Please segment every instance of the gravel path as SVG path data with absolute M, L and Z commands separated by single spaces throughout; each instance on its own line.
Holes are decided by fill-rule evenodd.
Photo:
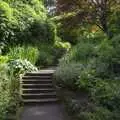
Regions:
M 22 112 L 21 119 L 19 120 L 68 120 L 68 118 L 65 113 L 63 106 L 59 104 L 43 104 L 45 105 L 35 106 L 28 106 L 24 107 L 23 114 Z

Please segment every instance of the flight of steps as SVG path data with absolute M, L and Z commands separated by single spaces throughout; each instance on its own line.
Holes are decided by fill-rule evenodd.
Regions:
M 58 101 L 58 99 L 56 97 L 56 92 L 52 82 L 52 76 L 54 72 L 55 71 L 46 70 L 41 71 L 36 73 L 27 73 L 22 77 L 21 82 L 21 93 L 22 99 L 25 105 L 26 104 L 30 104 L 35 103 L 35 104 L 42 103 L 53 103 Z

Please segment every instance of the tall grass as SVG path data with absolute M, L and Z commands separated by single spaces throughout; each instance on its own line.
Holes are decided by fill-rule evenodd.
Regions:
M 20 59 L 25 60 L 26 59 L 31 62 L 31 63 L 35 65 L 36 62 L 38 58 L 39 54 L 39 50 L 35 47 L 28 46 L 26 47 L 27 46 L 24 46 L 20 47 L 10 48 L 10 50 L 8 54 L 9 58 L 12 59 Z

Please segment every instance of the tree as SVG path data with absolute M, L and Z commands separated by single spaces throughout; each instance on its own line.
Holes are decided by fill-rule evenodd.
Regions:
M 78 23 L 78 24 L 83 21 L 91 24 L 95 24 L 109 36 L 111 36 L 109 32 L 109 28 L 108 26 L 109 22 L 109 18 L 112 13 L 113 13 L 113 9 L 116 5 L 120 4 L 120 1 L 118 0 L 64 0 L 66 1 L 62 0 L 57 0 L 57 14 L 64 13 L 68 13 L 72 12 L 72 13 L 74 12 L 73 16 L 69 19 L 69 22 L 70 24 L 74 22 L 75 20 L 75 24 Z M 71 22 L 70 20 L 71 18 Z M 77 23 L 76 21 L 77 19 Z M 67 20 L 68 22 L 68 19 Z

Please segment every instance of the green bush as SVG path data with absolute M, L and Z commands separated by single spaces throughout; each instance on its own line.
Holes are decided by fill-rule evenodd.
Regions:
M 91 103 L 92 101 L 93 107 L 93 108 L 86 107 L 86 109 L 84 109 L 85 105 L 81 106 L 80 105 L 81 109 L 80 108 L 79 113 L 75 108 L 77 116 L 76 114 L 78 120 L 82 118 L 84 120 L 84 119 L 87 120 L 108 120 L 110 119 L 115 120 L 119 120 L 120 117 L 119 112 L 120 109 L 119 104 L 120 104 L 119 101 L 120 97 L 119 92 L 119 88 L 120 84 L 118 80 L 104 80 L 97 78 L 95 79 L 97 80 L 84 80 L 84 87 L 89 89 L 89 96 Z M 81 110 L 82 108 L 82 112 Z M 83 91 L 83 88 L 82 89 Z
M 118 35 L 120 32 L 120 22 L 119 21 L 120 17 L 120 13 L 119 4 L 118 5 L 118 10 L 117 8 L 116 10 L 117 6 L 112 10 L 112 13 L 109 20 L 110 20 L 109 23 L 109 28 L 110 36 L 112 37 Z
M 113 111 L 120 110 L 119 104 L 120 106 L 119 98 L 120 100 L 119 90 L 120 84 L 118 80 L 96 80 L 94 83 L 93 87 L 92 85 L 90 92 L 91 90 L 91 96 L 94 101 L 96 101 L 96 103 L 101 105 L 102 106 L 107 108 L 108 110 Z
M 0 6 L 0 24 L 1 22 L 0 27 L 0 40 L 5 43 L 6 43 L 6 40 L 9 40 L 10 37 L 12 41 L 13 40 L 14 34 L 12 30 L 9 30 L 11 29 L 7 26 L 10 24 L 12 24 L 13 17 L 12 14 L 13 16 L 13 11 L 11 7 L 10 8 L 9 4 L 3 1 L 0 2 L 1 3 Z
M 61 25 L 59 28 L 58 26 L 58 33 L 59 35 L 63 40 L 68 42 L 72 44 L 73 45 L 77 44 L 78 40 L 77 39 L 78 35 L 77 37 L 78 29 L 74 29 L 73 27 L 70 31 L 70 28 L 64 28 L 63 26 L 63 29 Z
M 13 75 L 18 75 L 23 73 L 27 71 L 32 72 L 33 71 L 37 71 L 37 69 L 38 68 L 34 67 L 35 66 L 30 63 L 30 62 L 26 60 L 17 59 L 15 60 L 11 60 L 8 62 L 9 70 L 13 72 Z
M 119 42 L 120 44 L 120 34 L 116 35 L 118 36 L 113 37 L 111 41 L 111 45 L 113 46 L 114 52 L 114 57 L 113 55 L 114 59 L 113 57 L 114 62 L 118 62 L 119 60 L 120 47 Z
M 91 69 L 93 69 L 97 72 L 95 74 L 100 77 L 102 78 L 106 77 L 110 77 L 108 78 L 112 77 L 117 76 L 115 75 L 119 76 L 119 69 L 120 71 L 119 66 L 120 66 L 119 61 L 119 52 L 120 54 L 119 47 L 120 49 L 119 42 L 119 34 L 117 37 L 113 37 L 111 40 L 107 40 L 107 39 L 102 41 L 100 44 L 95 47 L 96 58 L 91 61 L 95 60 L 94 61 L 92 64 L 92 65 L 95 67 Z M 91 64 L 90 61 L 88 61 L 88 65 L 90 65 Z
M 63 62 L 67 62 L 68 63 L 73 61 L 74 63 L 74 61 L 77 62 L 85 63 L 85 65 L 90 58 L 91 60 L 91 58 L 96 56 L 96 55 L 94 51 L 94 45 L 90 43 L 89 43 L 82 42 L 78 44 L 71 49 L 69 53 L 68 53 L 62 58 L 60 62 L 63 63 Z
M 5 62 L 4 64 L 0 64 L 0 72 L 1 70 L 0 75 L 0 120 L 7 120 L 10 118 L 8 117 L 13 117 L 16 113 L 17 112 L 20 105 L 19 88 L 20 88 L 19 84 L 19 80 L 20 74 L 25 72 L 28 71 L 37 71 L 37 68 L 32 65 L 29 61 L 25 60 L 22 60 L 18 59 L 16 60 L 8 61 L 7 63 Z
M 44 67 L 42 66 L 48 66 L 53 65 L 54 61 L 54 55 L 52 51 L 53 51 L 53 45 L 49 44 L 48 44 L 42 43 L 44 44 L 38 44 L 38 48 L 39 52 L 38 59 L 36 63 L 37 66 L 42 67 L 40 66 Z
M 13 116 L 11 115 L 16 112 L 17 108 L 17 102 L 18 102 L 20 101 L 16 101 L 14 97 L 15 97 L 15 92 L 14 95 L 12 91 L 11 91 L 13 88 L 14 87 L 10 84 L 14 81 L 11 80 L 9 75 L 8 74 L 8 66 L 5 64 L 0 64 L 0 72 L 1 70 L 0 75 L 0 120 L 4 120 L 8 119 L 9 115 Z M 19 89 L 17 87 L 14 92 Z M 19 98 L 18 95 L 17 98 Z
M 6 110 L 10 107 L 9 106 L 12 96 L 11 98 L 8 91 L 3 91 L 0 96 L 0 119 L 2 120 L 6 120 L 8 113 L 7 115 L 8 110 Z M 9 112 L 10 112 L 10 111 L 9 110 Z M 12 111 L 11 110 L 11 112 L 12 112 Z
M 10 45 L 12 46 L 24 44 L 31 44 L 41 42 L 46 42 L 53 43 L 55 39 L 56 32 L 54 23 L 52 21 L 48 20 L 47 15 L 47 13 L 43 5 L 42 1 L 38 0 L 32 0 L 28 2 L 28 1 L 21 0 L 15 1 L 5 1 L 1 0 L 0 9 L 0 38 L 1 42 L 5 44 L 6 46 Z
M 48 52 L 41 50 L 40 49 L 38 59 L 36 63 L 37 66 L 42 67 L 53 65 L 54 57 L 53 55 Z
M 43 44 L 38 43 L 38 47 L 39 51 L 38 59 L 36 63 L 37 66 L 42 66 L 42 67 L 46 66 L 50 66 L 58 64 L 59 60 L 63 55 L 64 54 L 70 49 L 70 45 L 69 43 L 59 42 L 56 41 L 54 44 L 42 43 Z
M 33 44 L 41 42 L 39 43 L 46 43 L 53 44 L 55 41 L 56 31 L 55 24 L 51 21 L 50 20 L 44 21 L 37 20 L 33 22 L 30 27 L 29 30 L 31 34 L 32 39 L 31 40 L 31 41 Z
M 56 85 L 61 86 L 59 87 L 64 87 L 72 89 L 76 89 L 76 80 L 77 80 L 79 76 L 81 71 L 82 71 L 83 67 L 82 65 L 75 63 L 72 63 L 68 64 L 63 64 L 58 67 L 54 75 Z
M 55 65 L 57 63 L 59 63 L 59 58 L 60 60 L 65 53 L 66 55 L 66 51 L 67 52 L 70 50 L 71 46 L 71 44 L 67 42 L 62 42 L 60 38 L 58 37 L 57 36 L 55 43 L 53 47 L 54 61 Z
M 75 84 L 75 86 L 79 91 L 83 91 L 87 92 L 89 100 L 88 103 L 83 103 L 85 104 L 79 106 L 79 104 L 70 102 L 70 105 L 67 105 L 70 110 L 71 113 L 74 113 L 75 117 L 74 119 L 81 120 L 81 119 L 86 120 L 110 120 L 108 119 L 115 120 L 119 120 L 120 116 L 119 114 L 120 112 L 120 101 L 119 103 L 120 96 L 119 92 L 120 82 L 119 83 L 120 77 L 120 68 L 119 70 L 120 64 L 119 60 L 120 52 L 120 46 L 119 44 L 120 38 L 119 34 L 111 39 L 109 39 L 105 37 L 101 37 L 99 36 L 96 40 L 96 35 L 90 36 L 92 35 L 88 35 L 86 39 L 81 40 L 81 42 L 76 45 L 61 59 L 60 63 L 61 63 L 56 72 L 57 72 L 58 82 L 57 84 L 63 85 L 69 89 L 69 88 L 73 88 Z M 81 70 L 77 76 L 77 77 L 74 82 L 70 79 L 71 78 L 75 75 L 70 72 L 69 74 L 69 70 L 73 69 L 71 66 L 71 61 L 77 63 L 84 65 L 83 69 Z M 82 98 L 75 100 L 81 103 L 82 99 Z M 68 68 L 66 73 L 66 68 L 65 63 L 67 63 Z M 72 82 L 69 84 L 70 81 L 64 81 L 66 80 L 71 80 Z M 70 78 L 66 79 L 68 78 L 65 77 L 69 75 Z M 88 106 L 92 104 L 92 107 Z M 61 64 L 63 65 L 61 69 Z M 97 39 L 99 40 L 101 41 L 97 41 Z M 87 101 L 86 99 L 83 100 Z M 61 77 L 58 76 L 60 75 Z

